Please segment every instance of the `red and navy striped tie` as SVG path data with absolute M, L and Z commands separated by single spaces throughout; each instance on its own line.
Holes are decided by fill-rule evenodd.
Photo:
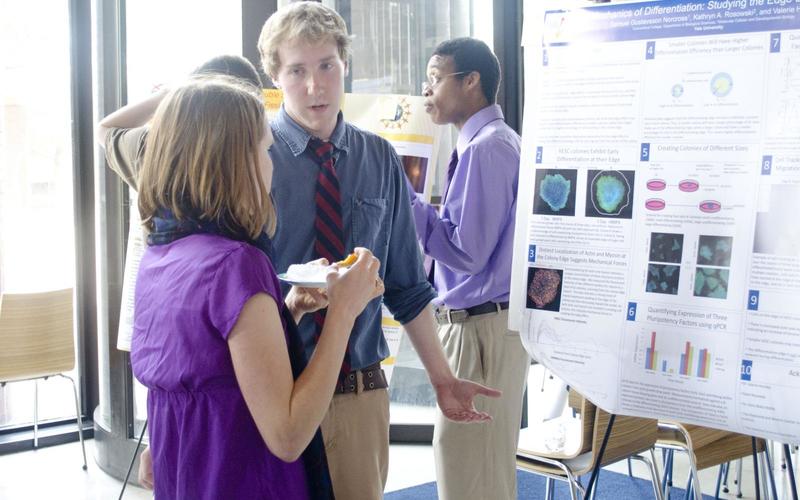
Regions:
M 316 239 L 315 240 L 314 251 L 316 258 L 325 258 L 331 263 L 342 260 L 345 255 L 345 245 L 339 181 L 334 168 L 334 148 L 332 144 L 313 137 L 309 140 L 308 147 L 314 157 L 320 165 L 315 196 L 316 213 L 315 222 Z M 318 342 L 325 319 L 326 308 L 315 313 L 314 317 Z M 344 376 L 351 371 L 349 349 L 345 353 L 341 372 Z

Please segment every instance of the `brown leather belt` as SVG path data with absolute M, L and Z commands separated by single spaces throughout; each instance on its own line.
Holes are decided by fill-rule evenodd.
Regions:
M 335 394 L 355 393 L 377 389 L 388 388 L 388 382 L 379 362 L 359 370 L 355 370 L 341 377 L 335 389 Z M 360 377 L 362 387 L 359 388 L 358 380 Z M 361 377 L 358 376 L 358 372 L 361 372 Z
M 436 310 L 435 315 L 437 323 L 441 325 L 465 322 L 469 317 L 492 313 L 498 313 L 502 310 L 508 309 L 510 303 L 506 302 L 486 302 L 482 304 L 464 309 L 450 309 L 443 307 Z

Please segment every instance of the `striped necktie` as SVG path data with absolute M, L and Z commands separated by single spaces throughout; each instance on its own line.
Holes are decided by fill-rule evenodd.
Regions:
M 450 185 L 454 175 L 458 162 L 458 152 L 455 148 L 451 154 L 450 161 L 448 167 L 446 180 L 443 191 L 442 196 L 441 203 L 444 204 L 445 199 L 449 190 Z
M 339 181 L 334 168 L 334 146 L 329 142 L 324 142 L 317 138 L 313 137 L 308 141 L 308 148 L 320 166 L 315 196 L 316 215 L 315 220 L 315 235 L 314 253 L 317 258 L 325 258 L 331 263 L 342 260 L 345 255 L 345 244 Z M 326 309 L 322 309 L 314 314 L 314 318 L 316 330 L 316 340 L 318 341 L 325 321 Z M 351 371 L 348 345 L 343 362 L 341 372 L 343 376 Z
M 440 204 L 441 204 L 440 213 L 444 213 L 444 203 L 448 193 L 450 185 L 458 163 L 458 152 L 456 147 L 451 154 L 450 160 L 448 167 L 446 180 L 442 192 Z M 429 283 L 434 287 L 434 275 L 436 263 L 432 258 L 430 264 L 425 266 Z

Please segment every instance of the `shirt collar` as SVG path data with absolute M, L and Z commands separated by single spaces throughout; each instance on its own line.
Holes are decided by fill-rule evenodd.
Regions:
M 469 144 L 482 128 L 491 122 L 498 120 L 503 120 L 504 116 L 499 105 L 493 104 L 478 111 L 470 117 L 460 131 L 457 141 L 457 149 L 459 157 L 461 157 Z
M 278 135 L 286 142 L 295 158 L 303 153 L 307 148 L 308 142 L 311 139 L 312 135 L 296 122 L 286 111 L 283 104 L 275 117 L 272 121 L 273 131 Z M 337 117 L 337 123 L 333 131 L 329 140 L 337 150 L 348 151 L 349 147 L 343 115 L 340 110 Z

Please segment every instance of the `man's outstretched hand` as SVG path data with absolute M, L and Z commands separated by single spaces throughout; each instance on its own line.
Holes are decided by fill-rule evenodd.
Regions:
M 435 387 L 438 404 L 443 414 L 449 419 L 458 422 L 466 423 L 492 421 L 492 416 L 475 408 L 474 401 L 475 396 L 479 395 L 496 398 L 501 396 L 502 392 L 468 380 L 453 378 L 450 382 Z

